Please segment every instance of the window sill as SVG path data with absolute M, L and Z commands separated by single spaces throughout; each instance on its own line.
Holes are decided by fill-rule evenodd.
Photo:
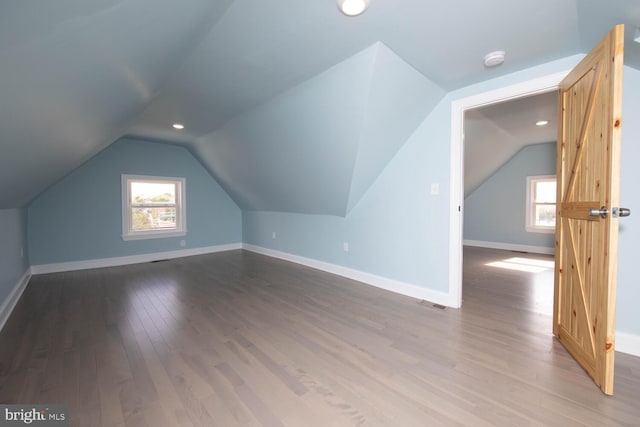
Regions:
M 122 239 L 125 241 L 134 240 L 141 240 L 161 238 L 177 237 L 186 236 L 186 230 L 182 231 L 155 231 L 139 233 L 132 234 L 122 235 Z

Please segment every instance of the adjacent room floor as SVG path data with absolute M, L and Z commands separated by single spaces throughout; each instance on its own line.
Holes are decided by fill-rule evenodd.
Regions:
M 323 272 L 241 250 L 131 266 L 34 276 L 0 337 L 0 403 L 68 403 L 73 426 L 122 426 L 202 425 L 211 426 L 307 426 L 568 425 L 640 425 L 640 358 L 617 353 L 615 397 L 605 397 L 551 335 L 549 286 L 544 287 L 545 262 L 551 258 L 475 248 L 465 248 L 464 307 L 460 310 L 444 309 Z M 532 263 L 510 258 L 533 258 Z

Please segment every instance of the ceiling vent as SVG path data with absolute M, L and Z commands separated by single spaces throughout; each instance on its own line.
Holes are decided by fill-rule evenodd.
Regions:
M 484 65 L 489 68 L 494 67 L 500 65 L 504 62 L 505 58 L 505 51 L 493 51 L 495 52 L 488 53 L 484 58 Z

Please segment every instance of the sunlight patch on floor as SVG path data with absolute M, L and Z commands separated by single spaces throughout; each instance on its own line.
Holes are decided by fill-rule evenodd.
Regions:
M 520 257 L 514 257 L 500 261 L 496 261 L 485 264 L 487 266 L 519 271 L 534 273 L 539 273 L 545 271 L 552 270 L 554 267 L 554 261 Z

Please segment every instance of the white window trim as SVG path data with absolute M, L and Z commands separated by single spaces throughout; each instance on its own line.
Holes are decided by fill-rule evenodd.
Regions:
M 535 205 L 532 201 L 532 189 L 534 181 L 548 180 L 552 180 L 556 181 L 557 179 L 556 175 L 541 175 L 539 176 L 527 176 L 526 181 L 526 218 L 525 227 L 527 232 L 544 233 L 551 234 L 555 233 L 555 226 L 538 226 L 533 223 L 535 216 L 534 211 Z
M 122 239 L 126 241 L 131 240 L 136 240 L 184 236 L 187 234 L 186 219 L 186 205 L 185 200 L 186 186 L 186 182 L 185 178 L 121 174 L 122 194 Z M 176 230 L 155 230 L 135 231 L 131 230 L 131 218 L 130 214 L 131 208 L 130 199 L 131 201 L 129 181 L 158 182 L 167 182 L 167 181 L 179 183 L 176 196 Z

